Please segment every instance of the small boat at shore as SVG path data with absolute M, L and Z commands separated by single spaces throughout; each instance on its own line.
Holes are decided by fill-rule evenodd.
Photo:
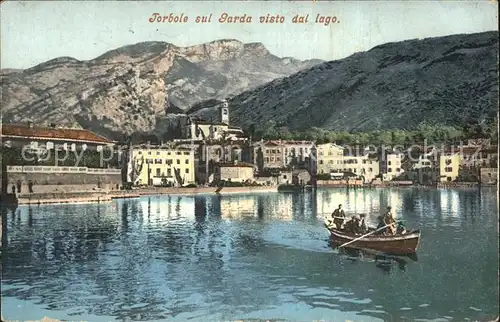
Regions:
M 336 229 L 325 223 L 325 227 L 329 230 L 332 245 L 337 246 L 337 247 L 347 243 L 350 243 L 344 247 L 349 248 L 363 250 L 374 250 L 382 253 L 396 255 L 408 255 L 415 254 L 418 248 L 421 234 L 420 230 L 416 230 L 408 231 L 403 234 L 391 235 L 375 235 L 375 234 L 360 238 L 363 235 L 358 235 L 342 230 Z

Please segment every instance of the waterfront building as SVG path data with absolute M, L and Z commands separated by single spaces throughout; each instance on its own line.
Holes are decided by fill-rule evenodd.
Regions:
M 404 179 L 413 181 L 414 183 L 423 184 L 430 184 L 436 182 L 439 175 L 438 167 L 436 160 L 437 160 L 436 155 L 432 150 L 431 152 L 422 154 L 418 156 L 418 160 L 414 163 L 411 166 L 405 174 L 405 178 Z
M 278 178 L 278 184 L 303 185 L 310 184 L 312 177 L 308 170 L 302 169 L 296 169 L 294 170 L 282 170 L 279 175 Z
M 460 163 L 460 155 L 458 151 L 450 151 L 444 150 L 439 153 L 439 166 L 438 171 L 439 175 L 438 180 L 440 182 L 448 182 L 456 180 L 459 175 Z
M 329 173 L 334 172 L 342 172 L 344 168 L 344 147 L 337 145 L 333 143 L 326 143 L 317 145 L 317 169 L 319 174 Z
M 236 161 L 232 163 L 219 163 L 215 165 L 214 177 L 214 181 L 217 183 L 221 181 L 242 182 L 254 182 L 254 165 L 247 163 Z
M 381 173 L 383 180 L 388 181 L 393 180 L 401 176 L 404 172 L 402 165 L 404 156 L 402 153 L 394 152 L 390 152 L 386 153 L 383 153 L 379 160 L 380 175 Z
M 369 155 L 369 153 L 359 155 L 346 155 L 343 157 L 344 167 L 342 172 L 346 173 L 347 172 L 353 173 L 357 176 L 362 178 L 364 183 L 368 183 L 374 180 L 379 174 L 379 162 L 376 158 Z
M 302 140 L 298 141 L 292 140 L 279 140 L 278 143 L 283 146 L 284 157 L 284 161 L 286 166 L 291 166 L 295 167 L 304 165 L 307 161 L 311 154 L 311 150 L 314 146 L 314 142 L 310 141 Z
M 186 147 L 177 147 L 174 145 L 162 145 L 156 146 L 142 145 L 132 147 L 132 157 L 130 161 L 129 170 L 132 173 L 131 180 L 134 184 L 141 185 L 170 185 L 179 186 L 189 184 L 195 182 L 195 156 L 194 150 Z
M 286 166 L 284 155 L 284 145 L 277 141 L 262 141 L 254 143 L 252 146 L 253 152 L 253 163 L 257 165 L 260 171 L 264 169 L 280 169 Z
M 119 167 L 118 160 L 118 150 L 114 149 L 116 142 L 103 137 L 85 129 L 79 129 L 58 127 L 54 124 L 48 127 L 42 126 L 37 126 L 32 122 L 27 122 L 27 124 L 2 124 L 1 135 L 2 149 L 8 152 L 9 150 L 12 157 L 3 158 L 6 165 L 37 165 L 60 166 L 85 166 L 97 168 L 108 167 Z
M 497 166 L 498 158 L 498 146 L 464 146 L 456 150 L 460 153 L 460 163 L 462 167 L 467 168 L 495 167 Z
M 209 176 L 214 173 L 215 167 L 214 169 L 215 164 L 220 163 L 243 162 L 252 162 L 249 142 L 245 140 L 239 141 L 235 141 L 229 140 L 231 141 L 213 142 L 215 141 L 202 142 L 197 145 L 195 154 L 196 172 L 196 181 L 199 183 L 206 183 Z
M 289 167 L 299 168 L 300 167 L 308 167 L 307 161 L 309 160 L 310 154 L 314 144 L 312 141 L 270 140 L 266 141 L 261 141 L 253 144 L 253 162 L 258 165 L 259 169 L 281 169 Z
M 498 184 L 498 168 L 481 168 L 480 171 L 480 183 L 484 185 L 491 185 Z

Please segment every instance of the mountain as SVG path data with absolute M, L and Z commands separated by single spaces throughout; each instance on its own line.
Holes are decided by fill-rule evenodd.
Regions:
M 461 126 L 468 120 L 484 121 L 493 120 L 498 108 L 498 32 L 485 32 L 474 34 L 461 34 L 442 37 L 410 40 L 380 45 L 368 51 L 356 53 L 344 59 L 322 63 L 287 77 L 274 80 L 269 83 L 237 95 L 229 100 L 231 123 L 245 127 L 254 124 L 258 128 L 265 128 L 274 124 L 296 130 L 317 127 L 334 130 L 365 131 L 388 129 L 415 129 L 421 122 Z M 199 102 L 189 114 L 210 119 L 215 115 L 214 108 L 203 108 L 204 104 Z
M 317 60 L 300 61 L 292 58 L 279 58 L 273 55 L 260 43 L 243 43 L 236 40 L 218 40 L 208 43 L 187 47 L 180 47 L 164 42 L 145 42 L 119 48 L 88 61 L 82 61 L 69 57 L 60 57 L 24 70 L 6 69 L 0 70 L 1 88 L 1 99 L 3 122 L 23 122 L 31 120 L 38 124 L 54 123 L 63 126 L 83 127 L 113 138 L 123 134 L 161 130 L 169 122 L 170 114 L 182 113 L 192 105 L 201 101 L 235 95 L 251 88 L 288 75 L 323 61 Z

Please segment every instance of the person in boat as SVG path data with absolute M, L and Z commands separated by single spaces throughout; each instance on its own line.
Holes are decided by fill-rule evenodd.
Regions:
M 365 214 L 361 214 L 360 217 L 360 233 L 364 234 L 368 232 L 368 228 L 366 224 L 365 219 L 366 215 Z
M 407 231 L 402 221 L 399 221 L 398 224 L 396 232 L 396 234 L 405 234 Z
M 391 211 L 391 206 L 387 207 L 387 211 L 383 216 L 383 226 L 387 226 L 384 233 L 386 234 L 393 235 L 396 233 L 396 222 L 393 215 Z
M 361 233 L 360 222 L 360 217 L 357 215 L 353 215 L 350 220 L 345 224 L 344 229 L 347 232 L 355 234 L 359 234 Z
M 377 234 L 383 234 L 385 231 L 385 229 L 380 229 L 385 226 L 384 220 L 383 219 L 383 215 L 381 215 L 377 217 L 378 223 L 377 228 L 376 226 Z
M 345 214 L 342 208 L 342 204 L 339 204 L 338 208 L 334 210 L 334 211 L 332 214 L 333 222 L 337 229 L 341 229 L 345 221 Z

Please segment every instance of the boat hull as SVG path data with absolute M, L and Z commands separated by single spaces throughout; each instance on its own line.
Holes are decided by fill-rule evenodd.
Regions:
M 410 255 L 416 253 L 419 245 L 420 237 L 420 230 L 416 230 L 405 234 L 393 236 L 375 235 L 368 236 L 353 242 L 346 246 L 346 248 L 373 250 L 389 254 L 400 255 Z M 339 246 L 360 237 L 360 235 L 355 235 L 344 231 L 331 228 L 328 228 L 331 234 L 331 241 L 334 246 Z

